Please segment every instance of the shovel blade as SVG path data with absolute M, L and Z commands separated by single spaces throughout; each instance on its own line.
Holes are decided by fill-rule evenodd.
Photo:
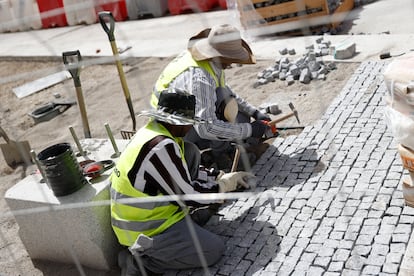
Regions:
M 18 142 L 10 140 L 9 143 L 5 144 L 0 144 L 0 147 L 3 154 L 6 162 L 10 167 L 14 168 L 18 165 L 24 163 L 28 163 L 26 164 L 32 163 L 30 152 L 31 149 L 28 141 L 24 141 Z

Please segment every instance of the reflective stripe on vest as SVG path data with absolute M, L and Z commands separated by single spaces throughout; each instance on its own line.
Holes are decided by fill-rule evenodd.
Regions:
M 143 146 L 149 141 L 158 135 L 162 135 L 173 139 L 180 145 L 181 151 L 181 157 L 184 161 L 184 152 L 182 138 L 175 138 L 161 125 L 153 121 L 138 131 L 134 138 L 128 145 L 117 162 L 116 167 L 111 175 L 111 224 L 120 244 L 130 247 L 141 233 L 150 237 L 158 234 L 164 231 L 177 222 L 183 219 L 187 212 L 180 207 L 169 202 L 133 202 L 133 199 L 148 198 L 148 195 L 134 188 L 128 177 L 128 174 L 132 168 Z
M 159 94 L 163 91 L 167 89 L 172 81 L 179 75 L 186 70 L 191 67 L 198 67 L 203 69 L 207 71 L 215 81 L 217 87 L 225 87 L 225 82 L 223 69 L 221 72 L 220 80 L 217 78 L 210 64 L 207 60 L 201 61 L 195 61 L 188 50 L 186 50 L 179 55 L 173 60 L 168 64 L 161 74 L 156 83 L 152 94 L 150 103 L 152 107 L 156 108 L 158 103 Z

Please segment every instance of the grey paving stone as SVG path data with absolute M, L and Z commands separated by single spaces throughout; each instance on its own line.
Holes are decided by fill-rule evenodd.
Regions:
M 378 232 L 379 228 L 379 226 L 375 225 L 366 225 L 362 226 L 362 227 L 360 231 L 361 234 L 368 235 L 374 235 Z
M 310 240 L 311 244 L 309 245 L 317 245 L 321 246 L 326 240 L 327 238 L 328 240 L 329 236 L 328 234 L 322 234 L 318 235 L 315 235 L 311 236 L 311 242 Z
M 405 252 L 406 248 L 406 244 L 404 243 L 391 243 L 390 246 L 390 252 L 395 253 L 395 252 L 399 253 L 401 252 Z
M 263 273 L 275 273 L 269 275 L 287 275 L 300 272 L 295 266 L 306 266 L 310 263 L 309 271 L 314 271 L 315 275 L 328 275 L 328 267 L 343 261 L 344 265 L 340 275 L 365 275 L 384 273 L 395 275 L 398 271 L 401 254 L 405 251 L 411 231 L 407 226 L 414 222 L 414 208 L 407 208 L 404 203 L 399 182 L 402 175 L 401 164 L 390 134 L 384 134 L 387 129 L 382 117 L 382 96 L 386 91 L 380 72 L 386 65 L 382 62 L 366 62 L 361 65 L 326 111 L 320 120 L 311 127 L 307 127 L 299 136 L 285 139 L 275 139 L 274 144 L 278 151 L 269 151 L 265 153 L 254 168 L 261 180 L 258 186 L 263 192 L 271 189 L 279 194 L 271 209 L 268 201 L 242 201 L 229 210 L 230 214 L 225 214 L 224 219 L 240 220 L 229 231 L 218 227 L 222 233 L 231 236 L 233 230 L 238 236 L 229 239 L 227 245 L 239 246 L 250 244 L 251 249 L 244 257 L 245 262 L 240 271 L 247 271 L 246 275 L 264 275 Z M 271 236 L 273 232 L 281 236 L 270 242 L 279 252 L 271 254 L 274 259 L 268 259 L 262 254 L 257 254 L 266 243 L 261 235 Z M 311 174 L 321 156 L 331 156 L 330 161 L 325 164 L 326 168 L 317 175 Z M 243 221 L 238 217 L 253 206 L 262 207 L 243 216 Z M 232 260 L 230 251 L 227 263 L 242 263 L 236 255 Z M 243 234 L 257 241 L 242 241 Z M 264 227 L 264 221 L 276 226 L 274 230 L 270 227 Z M 311 147 L 311 142 L 316 142 L 311 151 L 304 150 Z M 260 219 L 260 224 L 248 223 Z M 303 157 L 295 156 L 299 151 Z M 383 263 L 377 265 L 378 259 Z M 279 158 L 281 154 L 287 158 Z M 242 209 L 245 204 L 249 208 Z M 345 257 L 347 251 L 350 257 Z
M 412 226 L 408 224 L 399 224 L 395 227 L 394 232 L 394 233 L 401 234 L 411 233 L 412 229 Z
M 389 245 L 391 241 L 392 235 L 391 233 L 387 234 L 382 234 L 376 235 L 375 239 L 374 237 L 374 242 L 377 244 L 382 244 Z
M 392 252 L 393 253 L 388 253 L 386 256 L 386 263 L 390 263 L 397 264 L 401 263 L 403 257 L 403 253 L 401 251 L 400 253 Z
M 343 276 L 354 276 L 361 275 L 361 272 L 359 270 L 345 269 L 344 269 L 341 274 Z
M 318 276 L 323 275 L 324 271 L 325 270 L 320 267 L 311 266 L 308 271 L 307 274 L 307 275 L 312 276 Z
M 377 252 L 372 251 L 370 252 L 374 253 L 367 257 L 366 263 L 367 265 L 380 266 L 384 263 L 385 263 L 385 256 L 377 255 Z
M 322 247 L 322 249 L 318 252 L 318 256 L 324 257 L 328 257 L 332 258 L 331 257 L 334 253 L 335 249 L 333 248 L 326 247 Z
M 330 233 L 329 238 L 333 240 L 338 240 L 339 242 L 343 241 L 343 238 L 345 233 L 341 231 L 332 231 L 334 232 Z M 339 248 L 339 245 L 338 246 Z
M 382 271 L 386 273 L 389 273 L 395 275 L 398 273 L 399 268 L 399 264 L 389 263 L 385 263 L 382 268 Z
M 339 272 L 343 270 L 344 264 L 343 262 L 339 261 L 332 261 L 329 266 L 328 269 L 328 271 L 333 272 Z
M 342 240 L 341 239 L 338 247 L 338 248 L 345 249 L 352 249 L 354 244 L 352 241 Z
M 328 272 L 330 271 L 326 272 L 322 275 L 325 276 L 340 276 L 341 275 L 340 272 Z
M 362 271 L 362 275 L 378 275 L 381 271 L 381 266 L 368 265 L 364 267 Z
M 271 262 L 266 266 L 265 271 L 269 271 L 275 273 L 279 270 L 282 265 L 282 262 L 274 261 Z
M 351 252 L 351 255 L 357 255 L 364 256 L 368 256 L 371 251 L 371 248 L 373 248 L 369 245 L 355 245 Z
M 329 257 L 322 257 L 318 256 L 320 257 L 316 257 L 314 261 L 314 265 L 317 266 L 321 267 L 325 269 L 327 269 L 327 268 L 329 265 L 331 261 L 331 258 Z
M 391 239 L 392 239 L 393 244 L 394 243 L 403 243 L 407 244 L 409 240 L 411 233 L 408 233 L 404 234 L 393 234 Z
M 385 256 L 387 255 L 389 251 L 389 247 L 388 244 L 384 244 L 374 243 L 372 246 L 372 252 L 375 252 L 375 254 L 383 256 Z
M 414 222 L 414 216 L 402 215 L 401 214 L 399 222 L 401 223 L 408 224 L 413 224 Z
M 340 262 L 344 262 L 349 258 L 350 254 L 350 250 L 344 249 L 337 249 L 334 254 L 332 258 L 333 261 Z

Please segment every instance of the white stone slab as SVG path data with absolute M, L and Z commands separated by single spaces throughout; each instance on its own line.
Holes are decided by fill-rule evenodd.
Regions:
M 55 197 L 52 190 L 43 182 L 40 174 L 29 175 L 8 190 L 5 195 L 6 201 L 12 211 L 19 226 L 19 235 L 28 253 L 31 258 L 73 264 L 77 262 L 85 266 L 97 269 L 107 270 L 116 266 L 117 254 L 120 247 L 110 225 L 109 186 L 109 178 L 112 168 L 97 178 L 91 181 L 79 190 L 69 195 L 61 197 Z M 82 148 L 88 152 L 87 158 L 98 160 L 112 159 L 115 163 L 117 159 L 110 158 L 114 151 L 112 145 L 108 139 L 81 139 Z M 116 140 L 120 152 L 124 149 L 129 140 Z M 77 161 L 82 161 L 85 157 L 79 157 Z
M 18 98 L 22 98 L 49 87 L 67 79 L 71 78 L 70 72 L 66 71 L 61 71 L 39 79 L 33 81 L 12 89 L 14 93 Z

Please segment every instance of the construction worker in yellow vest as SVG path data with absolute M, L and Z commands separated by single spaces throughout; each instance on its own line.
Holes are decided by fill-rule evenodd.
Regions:
M 218 174 L 200 167 L 200 153 L 197 147 L 189 142 L 184 142 L 182 138 L 192 126 L 203 122 L 195 117 L 195 97 L 182 91 L 170 90 L 161 93 L 156 110 L 141 111 L 141 116 L 147 116 L 151 119 L 146 125 L 139 129 L 121 155 L 111 175 L 111 222 L 113 230 L 120 244 L 126 248 L 118 254 L 118 262 L 123 275 L 152 275 L 172 269 L 184 269 L 200 267 L 204 264 L 211 265 L 218 261 L 224 250 L 224 244 L 221 237 L 201 227 L 211 215 L 209 209 L 199 207 L 217 206 L 223 201 L 218 198 L 219 193 L 230 192 L 240 188 L 249 188 L 248 181 L 252 181 L 254 176 L 247 172 L 223 173 Z M 207 199 L 199 196 L 207 193 L 214 196 Z M 186 194 L 186 199 L 171 197 Z M 200 215 L 197 210 L 208 210 Z
M 155 85 L 151 100 L 151 106 L 156 107 L 160 92 L 168 88 L 177 88 L 187 91 L 196 97 L 196 115 L 205 121 L 206 123 L 197 125 L 186 135 L 185 140 L 193 142 L 201 149 L 210 148 L 213 156 L 219 163 L 228 159 L 226 155 L 232 156 L 233 148 L 230 146 L 231 142 L 247 142 L 256 146 L 268 128 L 267 124 L 262 121 L 270 121 L 270 117 L 263 113 L 234 93 L 226 83 L 224 69 L 233 63 L 246 64 L 255 64 L 255 58 L 249 46 L 242 38 L 238 29 L 228 24 L 211 27 L 190 38 L 187 49 L 168 64 L 159 77 Z M 219 169 L 225 169 L 232 160 L 228 160 L 221 165 L 217 164 Z M 255 119 L 252 123 L 251 117 Z

